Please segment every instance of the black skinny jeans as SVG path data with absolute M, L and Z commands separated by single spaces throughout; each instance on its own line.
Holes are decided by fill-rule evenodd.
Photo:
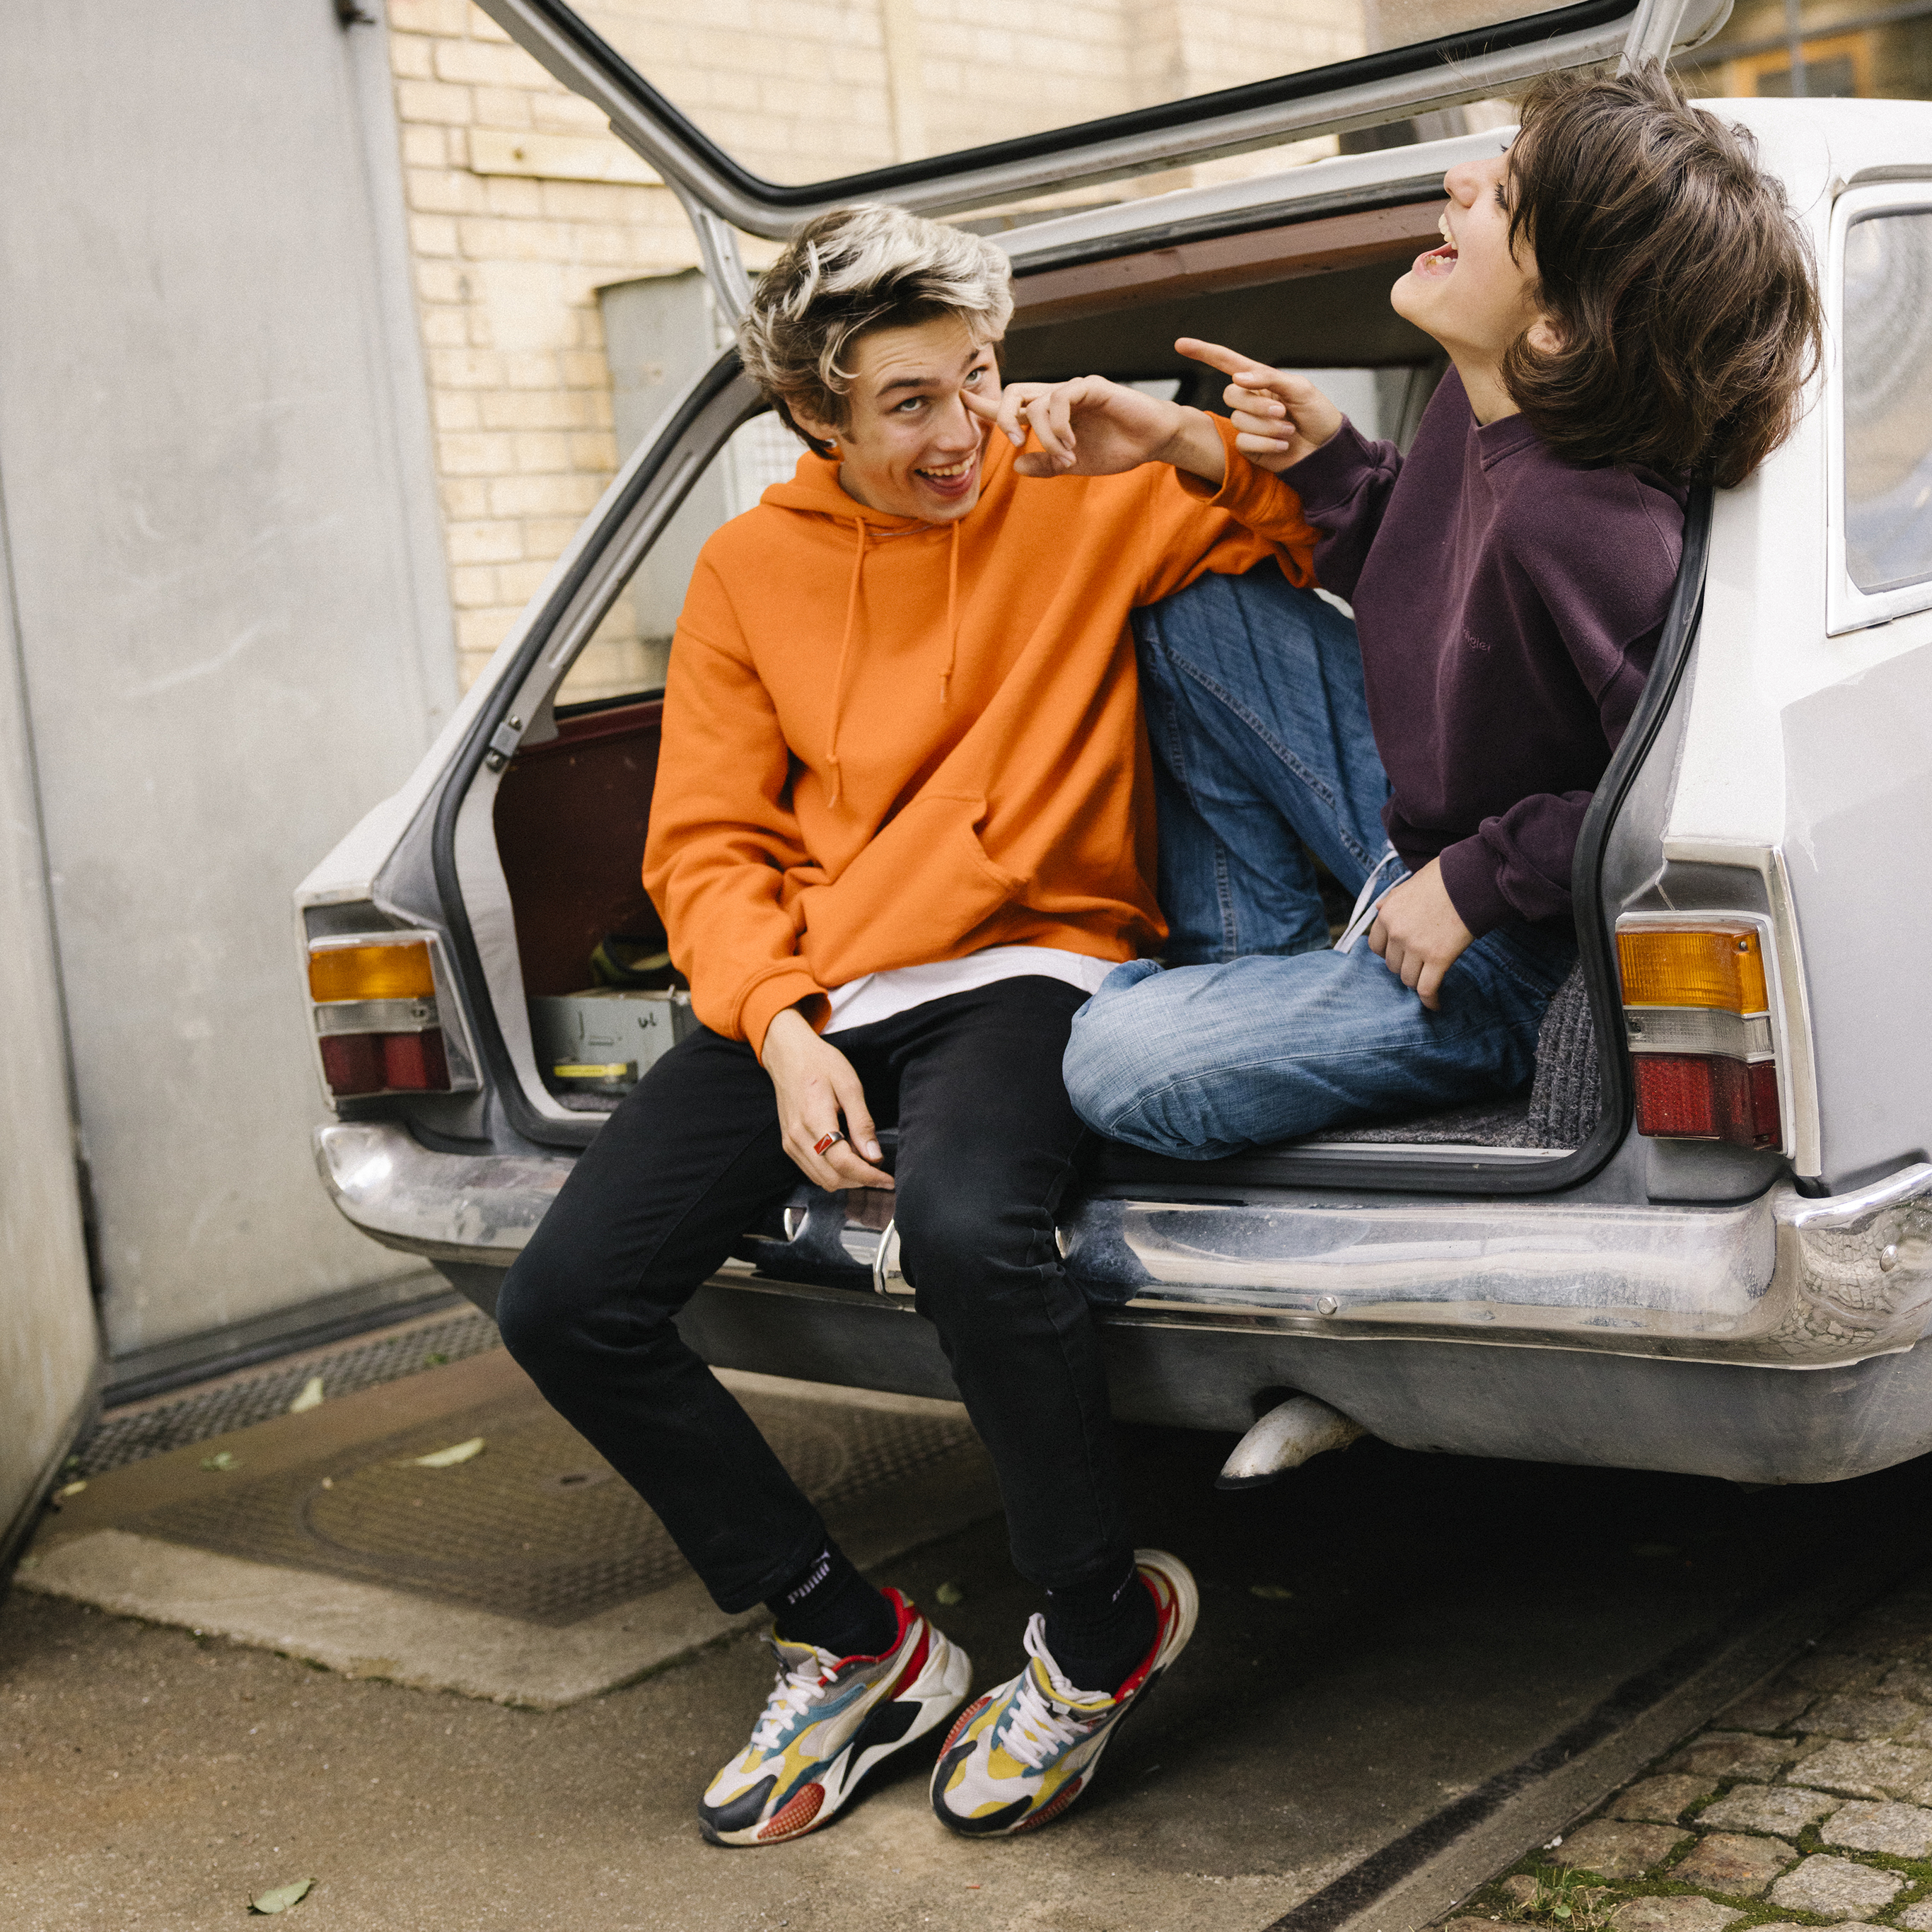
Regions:
M 704 1030 L 666 1054 L 620 1105 L 584 1154 L 503 1285 L 497 1311 L 505 1343 L 548 1400 L 644 1497 L 724 1610 L 736 1612 L 777 1593 L 821 1548 L 824 1526 L 736 1400 L 680 1337 L 672 1318 L 762 1208 L 785 1198 L 801 1178 L 782 1148 L 773 1087 L 748 1046 Z M 1060 1064 L 1081 992 L 1054 979 L 1028 976 L 954 995 L 833 1036 L 861 1078 L 878 1126 L 898 1127 L 895 1216 L 919 1312 L 934 1322 L 969 1413 L 996 1464 L 1016 1568 L 1040 1587 L 1058 1589 L 1110 1576 L 1128 1560 L 1126 1538 L 1099 1338 L 1084 1297 L 1061 1265 L 1053 1220 L 1083 1131 L 1064 1091 Z

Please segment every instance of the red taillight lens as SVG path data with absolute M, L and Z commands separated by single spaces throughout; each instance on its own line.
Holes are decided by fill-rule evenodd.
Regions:
M 1766 1060 L 1750 1064 L 1719 1055 L 1640 1054 L 1634 1057 L 1637 1130 L 1646 1136 L 1717 1140 L 1753 1148 L 1778 1146 L 1783 1140 L 1775 1064 Z
M 389 1091 L 447 1091 L 451 1085 L 441 1030 L 432 1029 L 421 1032 L 326 1035 L 319 1042 L 325 1076 L 332 1092 L 339 1097 L 352 1097 Z

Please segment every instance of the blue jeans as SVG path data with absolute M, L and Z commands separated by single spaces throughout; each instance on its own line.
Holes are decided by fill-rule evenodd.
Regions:
M 1544 1010 L 1576 959 L 1574 938 L 1524 926 L 1498 929 L 1476 940 L 1444 976 L 1433 1013 L 1361 942 L 1347 955 L 1333 950 L 1308 850 L 1354 892 L 1388 852 L 1378 812 L 1390 790 L 1370 730 L 1353 624 L 1266 564 L 1241 578 L 1210 576 L 1135 620 L 1144 698 L 1155 757 L 1160 822 L 1160 896 L 1172 928 L 1168 968 L 1145 959 L 1118 967 L 1076 1016 L 1064 1065 L 1067 1089 L 1082 1118 L 1101 1134 L 1165 1154 L 1204 1160 L 1345 1124 L 1445 1107 L 1527 1084 Z

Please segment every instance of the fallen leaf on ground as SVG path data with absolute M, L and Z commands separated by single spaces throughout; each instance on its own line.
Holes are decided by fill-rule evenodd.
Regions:
M 308 1378 L 299 1393 L 290 1403 L 288 1412 L 292 1414 L 304 1412 L 321 1405 L 324 1400 L 324 1378 L 320 1375 Z
M 935 1598 L 940 1605 L 948 1607 L 956 1606 L 964 1600 L 964 1593 L 962 1587 L 956 1582 L 948 1581 L 940 1583 L 935 1592 Z
M 206 1470 L 225 1472 L 239 1466 L 239 1460 L 231 1453 L 225 1450 L 201 1460 L 200 1466 Z
M 281 1912 L 299 1903 L 311 1890 L 316 1881 L 312 1879 L 298 1881 L 262 1893 L 250 1900 L 249 1912 L 260 1916 L 271 1916 Z
M 414 1466 L 432 1468 L 443 1468 L 466 1462 L 484 1451 L 486 1439 L 479 1436 L 412 1460 Z

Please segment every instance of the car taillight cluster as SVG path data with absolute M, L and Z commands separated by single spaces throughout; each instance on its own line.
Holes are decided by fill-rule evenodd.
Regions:
M 452 1084 L 436 1001 L 434 967 L 429 943 L 422 938 L 318 942 L 310 947 L 308 974 L 324 1076 L 332 1094 L 342 1099 L 393 1092 L 448 1091 Z
M 1762 931 L 1754 922 L 1700 920 L 1681 925 L 1620 921 L 1617 938 L 1626 1031 L 1634 1073 L 1637 1131 L 1646 1136 L 1723 1142 L 1754 1149 L 1780 1147 L 1783 1131 Z

